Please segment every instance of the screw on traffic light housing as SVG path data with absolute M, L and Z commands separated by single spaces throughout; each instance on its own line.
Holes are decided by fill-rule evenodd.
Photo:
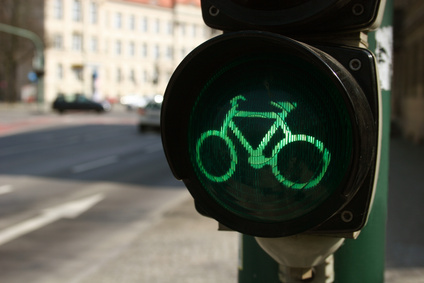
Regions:
M 161 117 L 162 139 L 167 159 L 175 176 L 183 181 L 194 198 L 198 211 L 239 232 L 259 237 L 282 237 L 301 233 L 340 234 L 354 233 L 365 225 L 372 201 L 378 160 L 379 96 L 374 57 L 367 49 L 326 43 L 314 37 L 313 44 L 303 43 L 275 33 L 289 31 L 296 33 L 298 29 L 304 31 L 309 24 L 323 23 L 322 31 L 326 30 L 322 15 L 332 14 L 358 1 L 325 1 L 326 5 L 318 6 L 307 0 L 291 2 L 291 6 L 281 1 L 218 1 L 206 0 L 201 3 L 206 24 L 230 32 L 207 41 L 191 52 L 178 67 L 171 78 L 165 93 Z M 275 20 L 270 25 L 266 19 L 274 11 L 284 12 L 301 8 L 309 7 L 298 25 Z M 374 12 L 371 20 L 367 20 L 367 28 L 377 20 Z M 212 23 L 205 12 L 214 17 L 219 20 Z M 377 8 L 381 1 L 369 1 Z M 237 15 L 240 10 L 238 21 L 228 21 Z M 257 13 L 250 16 L 247 11 L 254 9 Z

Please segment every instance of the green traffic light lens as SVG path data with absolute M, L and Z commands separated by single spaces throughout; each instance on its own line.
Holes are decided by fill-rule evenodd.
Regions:
M 190 116 L 188 132 L 188 147 L 191 164 L 198 179 L 209 196 L 223 208 L 236 216 L 256 222 L 268 223 L 289 221 L 305 216 L 324 204 L 341 187 L 351 166 L 353 150 L 353 131 L 350 114 L 343 91 L 329 73 L 297 52 L 288 49 L 287 52 L 254 52 L 240 56 L 228 62 L 209 77 L 198 95 Z

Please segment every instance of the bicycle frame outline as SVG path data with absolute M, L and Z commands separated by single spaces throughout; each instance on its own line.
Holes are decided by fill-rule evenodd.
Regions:
M 319 184 L 326 172 L 330 162 L 331 154 L 321 141 L 312 136 L 301 134 L 292 134 L 285 120 L 288 114 L 297 107 L 297 103 L 285 102 L 278 102 L 270 101 L 271 105 L 281 109 L 281 113 L 271 112 L 262 112 L 238 111 L 238 100 L 246 101 L 245 96 L 239 95 L 231 99 L 231 107 L 227 114 L 219 131 L 217 130 L 209 130 L 201 134 L 196 145 L 196 161 L 203 174 L 210 180 L 214 182 L 222 182 L 227 180 L 234 174 L 238 160 L 237 153 L 233 142 L 226 133 L 230 129 L 247 151 L 249 155 L 248 162 L 254 169 L 260 169 L 267 165 L 271 166 L 273 174 L 279 182 L 288 187 L 295 189 L 305 189 L 312 188 Z M 277 157 L 279 152 L 288 144 L 299 141 L 308 142 L 315 146 L 322 155 L 323 164 L 320 173 L 313 179 L 304 183 L 297 183 L 289 180 L 283 176 L 278 168 L 278 161 Z M 207 172 L 202 163 L 200 153 L 200 149 L 205 139 L 212 136 L 216 136 L 223 139 L 230 150 L 231 163 L 229 169 L 225 173 L 220 176 L 215 176 Z M 256 149 L 252 147 L 233 121 L 233 117 L 250 118 L 276 119 L 259 144 Z M 268 143 L 280 127 L 286 136 L 276 144 L 272 150 L 271 157 L 266 157 L 263 153 Z

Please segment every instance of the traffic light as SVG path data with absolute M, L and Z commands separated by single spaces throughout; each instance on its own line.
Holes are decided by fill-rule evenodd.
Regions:
M 346 234 L 360 230 L 365 224 L 373 198 L 378 159 L 380 101 L 374 56 L 369 50 L 355 46 L 338 44 L 343 39 L 350 43 L 354 33 L 374 27 L 378 21 L 380 1 L 263 1 L 243 0 L 221 1 L 204 0 L 202 4 L 203 17 L 207 25 L 227 31 L 222 35 L 213 38 L 194 49 L 179 65 L 170 80 L 164 96 L 161 118 L 162 141 L 168 162 L 175 177 L 182 180 L 194 198 L 197 210 L 202 214 L 213 218 L 225 226 L 245 234 L 263 237 L 282 237 L 301 233 Z M 347 10 L 351 12 L 351 17 L 346 19 Z

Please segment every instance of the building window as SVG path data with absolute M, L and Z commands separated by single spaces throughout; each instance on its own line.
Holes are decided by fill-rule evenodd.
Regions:
M 180 26 L 180 32 L 181 36 L 185 36 L 186 34 L 186 25 L 183 23 L 181 23 Z
M 82 20 L 82 5 L 80 0 L 74 0 L 73 3 L 73 20 L 77 22 L 83 21 Z
M 148 47 L 146 43 L 143 43 L 141 47 L 141 54 L 143 58 L 147 58 L 148 54 Z
M 82 51 L 82 35 L 80 34 L 73 34 L 72 37 L 72 50 L 77 51 Z
M 143 70 L 142 75 L 142 82 L 144 82 L 144 83 L 148 82 L 148 72 L 145 70 Z
M 160 21 L 159 19 L 155 19 L 154 23 L 154 27 L 153 28 L 155 33 L 158 34 L 160 33 Z
M 119 68 L 117 68 L 116 73 L 116 80 L 117 82 L 121 82 L 122 80 L 122 70 Z
M 55 0 L 54 3 L 54 18 L 57 19 L 63 19 L 63 0 Z
M 140 21 L 140 30 L 143 32 L 147 32 L 148 30 L 148 21 L 147 17 L 143 17 Z
M 120 55 L 122 52 L 122 45 L 121 41 L 117 40 L 115 43 L 115 53 L 116 55 Z
M 63 36 L 61 35 L 54 35 L 53 40 L 53 48 L 58 50 L 62 50 L 63 48 Z
M 57 63 L 56 71 L 56 75 L 57 79 L 62 80 L 64 76 L 63 73 L 63 65 L 59 63 L 58 65 Z
M 168 20 L 167 27 L 167 33 L 170 35 L 174 34 L 173 33 L 173 22 L 169 21 Z
M 96 24 L 98 21 L 98 6 L 96 2 L 91 2 L 90 5 L 90 21 L 92 24 Z
M 159 45 L 155 45 L 153 51 L 154 60 L 155 59 L 159 59 L 160 57 L 160 47 Z
M 106 54 L 108 54 L 109 50 L 109 40 L 105 39 L 107 40 L 104 40 L 103 52 Z
M 136 75 L 134 69 L 131 69 L 130 72 L 130 81 L 135 84 L 136 84 Z
M 74 66 L 73 68 L 72 66 L 72 71 L 76 80 L 81 81 L 83 80 L 83 68 L 80 66 Z
M 116 29 L 121 29 L 122 27 L 122 14 L 120 13 L 116 13 L 115 15 L 114 24 Z
M 98 50 L 98 41 L 97 37 L 93 37 L 95 36 L 91 37 L 90 42 L 90 50 L 93 52 L 97 52 Z
M 159 74 L 158 66 L 155 66 L 153 73 L 152 79 L 152 83 L 155 85 L 157 85 L 159 82 L 160 72 Z
M 135 30 L 136 24 L 136 20 L 134 15 L 131 15 L 129 19 L 129 29 L 131 30 Z
M 194 25 L 192 27 L 192 36 L 195 37 L 197 36 L 197 27 L 198 26 Z
M 172 46 L 168 46 L 166 50 L 166 57 L 170 60 L 172 60 L 174 56 L 173 55 L 173 48 Z
M 132 57 L 136 56 L 135 55 L 135 44 L 134 42 L 130 42 L 129 45 L 129 55 Z

